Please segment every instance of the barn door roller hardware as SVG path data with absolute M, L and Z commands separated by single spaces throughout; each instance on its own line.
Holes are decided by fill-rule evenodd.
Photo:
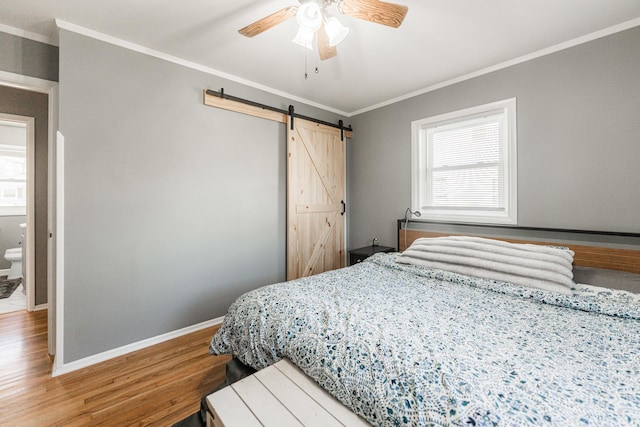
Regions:
M 223 87 L 219 92 L 208 89 L 205 91 L 205 95 L 213 96 L 218 98 L 232 101 L 281 114 L 285 116 L 289 116 L 291 119 L 291 126 L 293 130 L 293 122 L 295 118 L 299 118 L 334 128 L 340 129 L 341 133 L 341 140 L 344 141 L 345 131 L 349 133 L 354 132 L 350 124 L 347 128 L 344 125 L 343 120 L 340 120 L 338 124 L 328 122 L 318 119 L 302 115 L 295 113 L 295 109 L 293 105 L 289 105 L 288 109 L 286 110 L 252 101 L 226 94 Z

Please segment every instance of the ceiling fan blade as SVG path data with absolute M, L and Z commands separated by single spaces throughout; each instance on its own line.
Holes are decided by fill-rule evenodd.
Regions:
M 329 59 L 337 55 L 337 51 L 336 47 L 329 44 L 329 39 L 324 27 L 323 23 L 316 33 L 317 45 L 319 56 L 322 61 Z
M 298 6 L 289 6 L 246 26 L 238 31 L 242 35 L 249 37 L 253 37 L 279 24 L 296 15 Z
M 341 0 L 338 4 L 339 11 L 344 14 L 352 17 L 387 26 L 397 28 L 401 25 L 408 11 L 408 7 L 406 6 L 385 2 L 378 0 Z

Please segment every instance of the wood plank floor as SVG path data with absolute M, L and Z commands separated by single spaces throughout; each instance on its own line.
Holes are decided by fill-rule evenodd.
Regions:
M 5 426 L 169 426 L 199 409 L 200 398 L 224 380 L 227 356 L 212 356 L 208 354 L 208 343 L 218 327 L 209 328 L 51 379 L 52 360 L 47 353 L 47 311 L 0 314 L 0 425 Z

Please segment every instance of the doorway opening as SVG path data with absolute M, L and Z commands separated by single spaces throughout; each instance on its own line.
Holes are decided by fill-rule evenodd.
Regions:
M 57 128 L 57 115 L 58 83 L 0 71 L 0 113 L 9 116 L 9 121 L 18 121 L 33 118 L 33 143 L 27 154 L 29 177 L 32 181 L 28 185 L 27 217 L 24 242 L 28 252 L 24 259 L 27 309 L 35 311 L 47 310 L 48 324 L 48 344 L 50 356 L 55 354 L 56 343 L 55 284 L 56 273 L 53 265 L 55 261 L 54 251 L 50 250 L 51 246 L 55 246 L 55 216 L 50 208 L 55 205 L 55 194 L 52 189 L 53 182 L 51 174 L 54 169 L 50 162 L 53 157 L 50 153 L 54 150 L 52 129 Z M 0 314 L 0 319 L 6 316 L 13 316 L 24 312 L 25 318 L 30 314 L 25 311 L 7 315 Z M 4 253 L 0 253 L 0 259 L 4 259 Z
M 15 311 L 34 309 L 35 291 L 34 287 L 33 238 L 34 218 L 34 118 L 0 113 L 0 314 Z

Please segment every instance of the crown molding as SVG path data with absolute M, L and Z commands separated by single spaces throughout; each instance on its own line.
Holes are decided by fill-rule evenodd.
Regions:
M 35 33 L 17 28 L 2 24 L 0 24 L 0 32 L 2 32 L 13 35 L 23 38 L 54 46 L 58 46 L 58 41 L 50 37 L 41 34 Z
M 374 110 L 433 91 L 465 81 L 480 76 L 538 58 L 601 38 L 635 27 L 640 26 L 640 18 L 638 18 L 598 31 L 525 55 L 482 69 L 429 86 L 425 88 L 402 95 L 349 113 L 347 117 L 350 117 Z
M 640 25 L 640 17 L 632 20 L 561 43 L 488 67 L 469 73 L 396 97 L 350 112 L 343 111 L 267 86 L 209 67 L 133 43 L 58 19 L 56 19 L 56 25 L 60 28 L 124 48 L 151 56 L 209 74 L 223 78 L 260 90 L 349 118 L 446 87 L 541 57 L 620 32 Z
M 58 86 L 58 82 L 46 80 L 34 77 L 26 76 L 0 70 L 0 85 L 7 86 L 43 93 L 50 93 L 52 89 Z
M 73 32 L 117 46 L 160 59 L 208 74 L 213 75 L 260 90 L 314 107 L 322 109 L 329 112 L 348 117 L 348 113 L 338 110 L 334 108 L 275 89 L 228 73 L 168 54 L 112 36 L 105 34 L 74 24 L 56 18 L 56 24 L 58 28 Z

